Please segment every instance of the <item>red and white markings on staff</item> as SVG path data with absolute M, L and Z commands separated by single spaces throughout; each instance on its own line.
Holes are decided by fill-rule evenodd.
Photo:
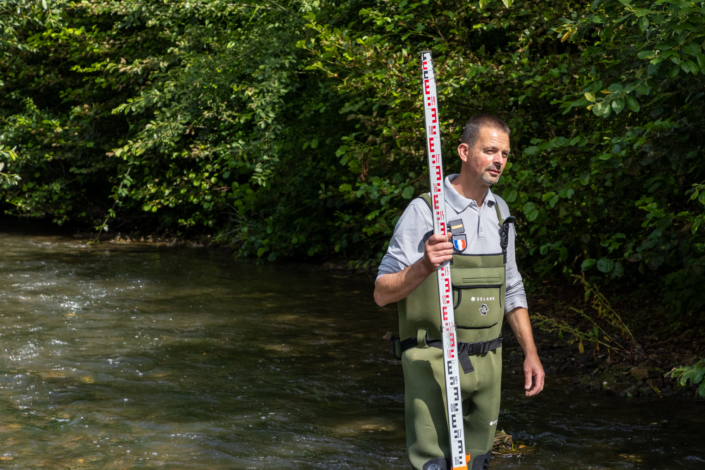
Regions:
M 450 263 L 447 261 L 438 268 L 439 298 L 441 315 L 446 393 L 452 469 L 467 469 L 464 440 L 464 435 L 456 337 L 450 269 Z M 434 234 L 447 235 L 447 225 L 446 221 L 441 148 L 441 143 L 439 131 L 438 108 L 435 78 L 432 59 L 430 51 L 421 52 L 423 93 L 428 155 L 428 164 L 433 205 Z

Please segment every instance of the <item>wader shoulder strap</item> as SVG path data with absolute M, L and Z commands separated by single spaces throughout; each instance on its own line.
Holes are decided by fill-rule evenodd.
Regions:
M 498 202 L 496 200 L 494 205 L 496 210 L 500 228 L 500 245 L 502 250 L 504 263 L 506 264 L 507 260 L 507 250 L 509 238 L 509 225 L 515 222 L 515 217 L 510 216 L 503 220 L 501 213 Z
M 429 209 L 430 209 L 433 215 L 433 211 L 431 197 L 429 193 L 425 193 L 421 195 L 417 198 L 423 199 L 426 203 Z
M 498 219 L 499 225 L 501 228 L 503 224 L 505 219 L 502 217 L 498 202 L 496 200 L 494 203 Z
M 433 223 L 433 211 L 430 193 L 425 193 L 421 195 L 416 198 L 424 200 L 426 204 L 431 212 L 431 223 Z M 423 240 L 424 245 L 428 239 L 433 235 L 433 230 L 429 230 L 424 236 Z

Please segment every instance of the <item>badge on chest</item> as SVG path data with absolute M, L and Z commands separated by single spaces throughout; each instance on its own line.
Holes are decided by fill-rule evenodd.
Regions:
M 452 238 L 452 242 L 455 249 L 455 250 L 459 251 L 463 251 L 466 249 L 467 245 L 466 237 L 465 233 L 460 235 L 453 235 Z

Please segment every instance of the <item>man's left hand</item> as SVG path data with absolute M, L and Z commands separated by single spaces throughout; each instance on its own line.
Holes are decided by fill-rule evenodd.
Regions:
M 545 374 L 540 360 L 538 354 L 534 353 L 526 356 L 524 363 L 525 385 L 525 392 L 527 397 L 535 396 L 543 390 Z

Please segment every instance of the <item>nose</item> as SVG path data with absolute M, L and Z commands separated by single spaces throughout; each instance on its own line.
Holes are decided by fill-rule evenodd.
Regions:
M 492 163 L 499 168 L 503 167 L 504 161 L 503 156 L 501 152 L 497 151 L 493 156 Z

